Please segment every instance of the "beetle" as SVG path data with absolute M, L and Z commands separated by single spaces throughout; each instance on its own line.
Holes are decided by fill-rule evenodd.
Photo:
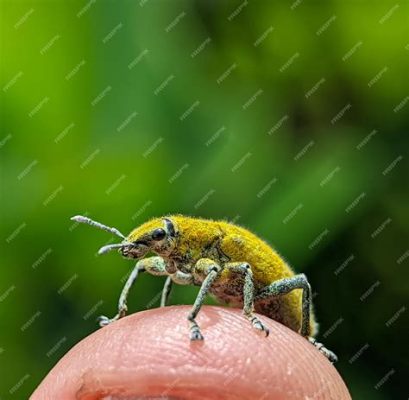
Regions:
M 110 244 L 102 247 L 97 253 L 103 254 L 117 248 L 124 258 L 137 260 L 136 265 L 130 274 L 120 295 L 117 314 L 112 318 L 104 316 L 99 317 L 99 326 L 105 326 L 125 316 L 127 309 L 127 298 L 131 287 L 140 273 L 145 271 L 155 276 L 167 276 L 162 293 L 160 307 L 166 305 L 173 284 L 201 286 L 197 297 L 187 318 L 190 324 L 190 340 L 203 340 L 203 336 L 197 323 L 196 318 L 207 294 L 211 294 L 221 301 L 235 307 L 242 307 L 244 315 L 255 329 L 269 334 L 268 327 L 253 313 L 256 312 L 276 320 L 306 338 L 314 345 L 333 363 L 337 360 L 336 355 L 314 339 L 317 329 L 312 307 L 312 294 L 310 284 L 304 274 L 295 274 L 289 265 L 271 246 L 247 229 L 228 222 L 196 218 L 180 215 L 170 215 L 152 219 L 131 231 L 128 236 L 123 235 L 118 229 L 107 226 L 84 216 L 73 216 L 72 220 L 100 228 L 121 238 L 121 243 Z

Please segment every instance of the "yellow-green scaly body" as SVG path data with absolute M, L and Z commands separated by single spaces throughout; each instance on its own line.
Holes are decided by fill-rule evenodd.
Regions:
M 221 266 L 227 262 L 247 262 L 251 266 L 256 291 L 268 285 L 277 280 L 293 276 L 294 272 L 279 254 L 265 242 L 247 229 L 225 221 L 217 221 L 188 217 L 180 215 L 171 215 L 166 217 L 152 219 L 134 230 L 129 235 L 127 239 L 131 242 L 142 236 L 142 232 L 148 232 L 160 226 L 163 218 L 168 218 L 173 222 L 178 233 L 177 242 L 173 251 L 165 258 L 167 262 L 174 262 L 179 270 L 188 273 L 200 258 L 210 258 Z M 301 312 L 302 290 L 294 290 L 290 293 L 272 298 L 255 301 L 255 311 L 278 321 L 297 332 L 300 330 L 302 316 Z M 236 307 L 243 307 L 243 275 L 224 269 L 209 291 L 219 300 Z M 312 315 L 311 322 L 311 333 L 315 334 L 316 324 Z M 199 280 L 195 285 L 201 285 Z

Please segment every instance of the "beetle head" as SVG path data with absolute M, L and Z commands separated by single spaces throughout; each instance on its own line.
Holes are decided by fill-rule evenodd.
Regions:
M 115 249 L 119 249 L 119 251 L 125 258 L 136 259 L 140 259 L 148 253 L 153 252 L 161 256 L 166 256 L 171 253 L 176 245 L 177 230 L 173 221 L 169 218 L 155 218 L 143 224 L 134 230 L 126 238 L 119 230 L 107 226 L 83 216 L 77 216 L 70 218 L 77 222 L 86 223 L 109 232 L 123 239 L 122 243 L 110 244 L 102 247 L 97 253 L 103 254 Z
M 169 218 L 155 218 L 143 224 L 131 232 L 126 239 L 125 245 L 119 250 L 124 257 L 129 258 L 141 258 L 149 252 L 153 252 L 161 256 L 166 256 L 170 254 L 176 245 L 176 238 L 177 234 L 174 222 Z

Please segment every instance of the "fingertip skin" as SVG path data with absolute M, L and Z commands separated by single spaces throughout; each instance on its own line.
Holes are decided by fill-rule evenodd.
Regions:
M 186 318 L 190 306 L 172 306 L 133 314 L 97 331 L 73 347 L 50 372 L 32 395 L 30 400 L 67 399 L 101 399 L 108 396 L 122 398 L 155 397 L 185 399 L 314 399 L 351 399 L 342 379 L 332 364 L 304 338 L 282 325 L 265 317 L 259 316 L 271 331 L 268 337 L 252 328 L 239 309 L 205 306 L 200 312 L 197 320 L 205 337 L 204 341 L 191 342 Z

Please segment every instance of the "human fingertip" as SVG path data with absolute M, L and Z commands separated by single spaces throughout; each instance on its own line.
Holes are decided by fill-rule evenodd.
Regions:
M 186 317 L 191 307 L 175 306 L 140 312 L 119 320 L 97 331 L 76 345 L 52 370 L 33 395 L 32 400 L 71 399 L 92 400 L 106 398 L 112 400 L 116 398 L 132 399 L 143 398 L 202 399 L 250 400 L 257 399 L 330 399 L 345 400 L 350 398 L 346 385 L 332 364 L 310 343 L 301 336 L 275 321 L 258 315 L 271 334 L 267 338 L 251 326 L 240 310 L 228 308 L 204 306 L 197 319 L 205 340 L 192 341 L 189 335 L 189 325 Z

